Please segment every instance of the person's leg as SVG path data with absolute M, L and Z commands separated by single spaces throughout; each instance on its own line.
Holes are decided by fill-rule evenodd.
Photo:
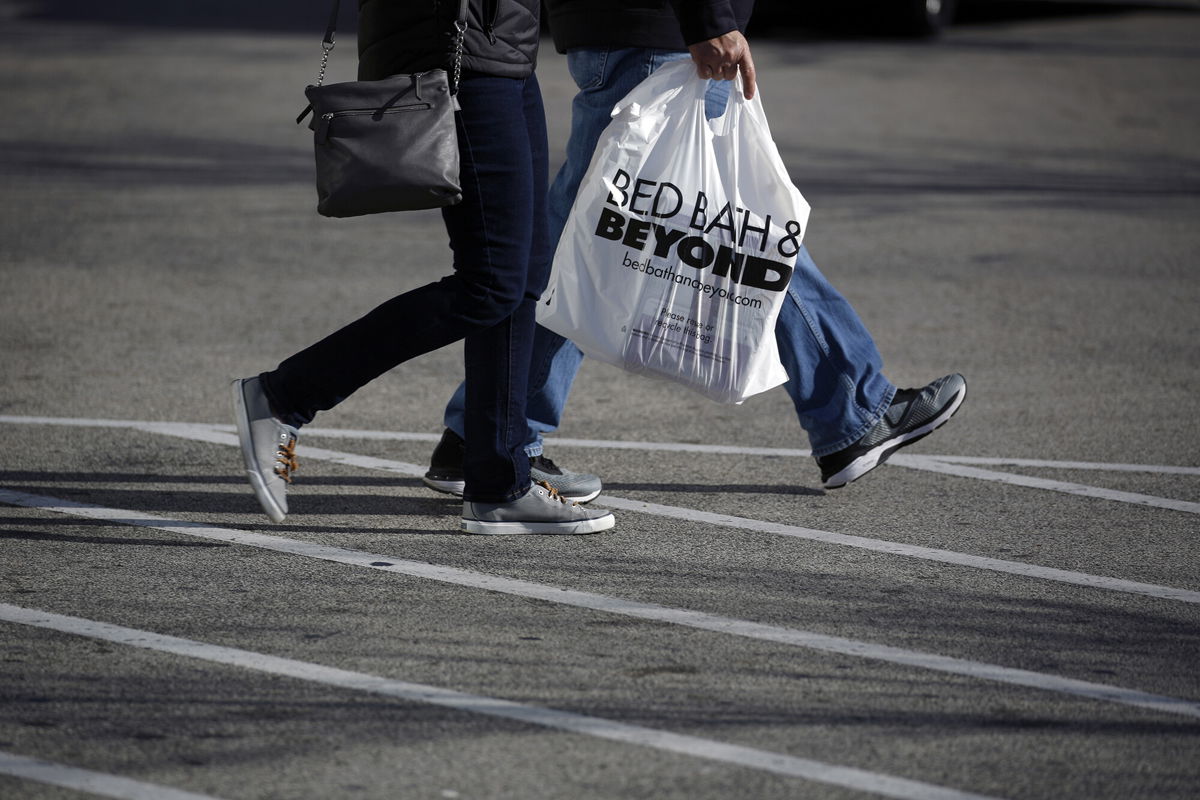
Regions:
M 496 434 L 484 432 L 473 446 L 467 478 L 470 496 L 495 503 L 519 496 L 529 488 L 528 461 L 522 450 L 525 437 L 524 404 L 532 315 L 526 280 L 530 266 L 535 196 L 525 80 L 465 75 L 460 87 L 458 117 L 464 201 L 443 211 L 454 254 L 454 274 L 389 300 L 366 315 L 288 359 L 260 379 L 277 417 L 296 427 L 310 421 L 318 411 L 331 408 L 377 376 L 408 359 L 470 336 L 470 350 L 489 354 L 468 359 L 468 369 L 477 388 L 468 405 L 468 415 L 478 418 L 477 427 L 496 426 Z M 544 133 L 538 155 L 544 161 Z M 544 186 L 545 171 L 536 186 Z
M 966 381 L 960 374 L 947 375 L 919 389 L 898 389 L 882 374 L 882 359 L 872 338 L 850 303 L 825 280 L 806 249 L 802 246 L 775 331 L 781 358 L 790 379 L 784 386 L 793 401 L 802 426 L 807 432 L 825 488 L 836 489 L 862 477 L 903 447 L 911 445 L 947 422 L 958 410 L 966 396 Z
M 877 422 L 886 410 L 896 390 L 883 374 L 881 356 L 870 334 L 852 306 L 828 281 L 815 264 L 806 247 L 801 246 L 776 327 L 776 336 L 781 358 L 789 379 L 784 388 L 792 399 L 801 425 L 807 433 L 815 457 L 843 449 L 859 439 Z
M 520 287 L 519 297 L 503 299 L 514 304 L 514 312 L 494 327 L 467 335 L 464 345 L 465 387 L 465 500 L 476 502 L 507 502 L 523 496 L 529 484 L 529 461 L 523 450 L 526 438 L 525 396 L 535 321 L 535 307 L 548 279 L 550 255 L 546 226 L 546 188 L 548 177 L 548 148 L 544 111 L 536 76 L 521 81 L 506 83 L 503 96 L 486 82 L 465 82 L 460 92 L 460 135 L 463 148 L 470 153 L 470 169 L 463 170 L 462 180 L 475 182 L 479 188 L 479 207 L 456 205 L 443 210 L 456 255 L 462 250 L 466 257 L 481 251 L 496 263 L 519 265 L 524 277 L 497 284 L 498 294 Z M 515 488 L 508 497 L 498 500 L 479 490 L 495 484 L 496 453 L 507 454 L 503 481 Z M 517 109 L 519 123 L 502 136 L 495 129 L 496 118 Z
M 465 485 L 466 441 L 470 441 L 468 434 L 468 380 L 459 385 L 446 410 L 446 431 L 434 452 L 429 470 L 424 477 L 425 484 L 439 491 L 461 495 Z M 525 457 L 535 461 L 529 465 L 534 479 L 547 482 L 566 497 L 583 503 L 593 499 L 600 493 L 599 480 L 593 476 L 563 471 L 540 455 L 540 441 L 538 451 Z M 545 202 L 545 188 L 537 194 L 539 205 L 534 214 L 536 248 L 533 258 L 537 274 L 531 278 L 525 311 L 533 316 L 537 301 L 548 277 L 550 258 L 553 252 L 553 244 L 549 232 L 551 216 Z M 528 385 L 545 385 L 546 361 L 554 356 L 553 352 L 547 354 L 544 345 L 539 351 L 535 337 L 531 372 L 537 372 L 528 378 Z M 544 117 L 540 109 L 530 116 L 543 121 L 541 130 L 530 138 L 542 142 L 541 164 L 546 162 Z M 548 170 L 543 168 L 534 181 L 539 188 L 547 186 Z M 524 419 L 519 427 L 521 442 L 527 444 L 528 430 Z M 569 356 L 573 348 L 563 348 L 563 353 Z
M 548 172 L 546 130 L 541 94 L 535 75 L 523 82 L 522 107 L 526 128 L 525 150 L 528 164 L 517 180 L 498 182 L 494 177 L 486 181 L 487 196 L 494 202 L 526 216 L 524 243 L 528 268 L 522 299 L 510 317 L 491 330 L 468 336 L 465 345 L 465 486 L 461 530 L 479 534 L 581 534 L 607 530 L 615 524 L 613 513 L 569 502 L 548 485 L 534 485 L 516 495 L 495 503 L 478 493 L 484 471 L 494 468 L 490 452 L 501 449 L 508 454 L 513 470 L 528 487 L 531 464 L 523 449 L 526 431 L 525 393 L 528 383 L 528 361 L 533 338 L 536 303 L 547 283 L 551 253 L 545 204 Z M 487 142 L 478 147 L 476 166 L 501 164 L 507 142 Z M 484 217 L 489 238 L 496 238 L 495 226 L 517 221 L 492 212 Z M 488 113 L 477 117 L 481 132 L 489 121 Z M 490 144 L 498 144 L 494 158 L 486 155 Z M 474 150 L 479 136 L 467 143 Z M 472 121 L 468 116 L 465 126 L 469 131 Z M 497 192 L 502 185 L 510 191 Z

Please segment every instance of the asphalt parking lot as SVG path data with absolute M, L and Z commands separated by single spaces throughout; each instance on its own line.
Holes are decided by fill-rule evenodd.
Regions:
M 1200 795 L 1200 432 L 1200 9 L 1194 3 L 996 13 L 952 28 L 936 43 L 791 32 L 754 42 L 764 103 L 782 158 L 813 209 L 806 242 L 818 264 L 854 304 L 878 341 L 890 379 L 907 387 L 959 370 L 971 385 L 965 406 L 947 426 L 851 487 L 825 492 L 785 393 L 778 389 L 734 407 L 587 362 L 548 453 L 564 466 L 601 475 L 617 528 L 591 537 L 460 536 L 456 503 L 419 483 L 462 367 L 455 347 L 398 367 L 304 430 L 288 520 L 269 524 L 245 485 L 227 406 L 228 380 L 261 371 L 388 297 L 442 275 L 450 262 L 440 217 L 432 212 L 332 221 L 316 216 L 307 133 L 293 124 L 319 60 L 319 32 L 297 24 L 189 24 L 184 16 L 97 19 L 84 4 L 61 3 L 51 19 L 3 3 L 6 119 L 0 143 L 0 798 L 581 798 L 1194 798 Z M 560 160 L 574 85 L 548 43 L 540 63 L 554 158 Z M 335 50 L 331 80 L 353 75 L 351 43 Z

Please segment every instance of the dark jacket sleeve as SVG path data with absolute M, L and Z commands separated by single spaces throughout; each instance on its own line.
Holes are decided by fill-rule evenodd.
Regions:
M 730 0 L 670 0 L 679 20 L 680 28 L 686 44 L 690 45 L 710 39 L 739 29 L 738 20 Z

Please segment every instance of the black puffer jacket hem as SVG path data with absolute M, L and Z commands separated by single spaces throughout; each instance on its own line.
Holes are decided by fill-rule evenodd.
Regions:
M 458 6 L 457 0 L 359 0 L 359 80 L 377 80 L 394 74 L 416 72 L 439 68 L 449 69 L 452 63 L 453 25 Z M 462 70 L 502 77 L 525 78 L 534 71 L 540 32 L 540 0 L 469 0 Z

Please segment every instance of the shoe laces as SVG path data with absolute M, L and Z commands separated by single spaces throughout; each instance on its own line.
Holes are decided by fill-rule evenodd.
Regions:
M 545 481 L 538 481 L 537 484 L 545 489 L 548 493 L 551 500 L 555 500 L 565 505 L 578 505 L 561 495 L 558 490 Z
M 291 472 L 299 470 L 299 465 L 295 450 L 297 440 L 294 436 L 288 438 L 287 442 L 279 447 L 276 453 L 276 465 L 273 472 L 289 484 L 293 483 Z

